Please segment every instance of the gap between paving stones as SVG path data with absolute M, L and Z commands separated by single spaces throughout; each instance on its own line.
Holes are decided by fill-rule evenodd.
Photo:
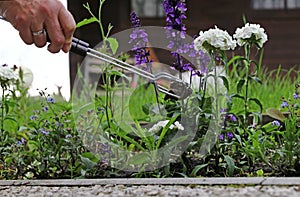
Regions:
M 0 186 L 46 186 L 50 187 L 55 186 L 83 186 L 106 185 L 255 185 L 268 186 L 272 185 L 283 186 L 291 186 L 300 185 L 300 177 L 233 177 L 231 178 L 127 178 L 129 179 L 122 178 L 100 179 L 58 179 L 36 180 L 0 180 Z

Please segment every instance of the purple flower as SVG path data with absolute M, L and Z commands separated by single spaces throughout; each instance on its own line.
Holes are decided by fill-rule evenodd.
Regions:
M 48 112 L 49 109 L 48 106 L 46 106 L 42 108 L 42 111 Z
M 131 22 L 134 29 L 132 33 L 130 34 L 130 38 L 129 43 L 134 43 L 132 50 L 135 54 L 135 55 L 136 65 L 140 65 L 146 63 L 152 62 L 152 60 L 149 60 L 150 55 L 150 51 L 148 50 L 147 49 L 148 39 L 148 35 L 145 31 L 144 29 L 140 28 L 141 27 L 141 23 L 139 18 L 136 14 L 135 12 L 131 12 L 130 17 Z
M 182 22 L 182 20 L 188 18 L 184 15 L 187 10 L 185 2 L 185 0 L 164 0 L 163 5 L 164 10 L 166 14 L 166 18 L 167 26 L 166 24 L 167 29 L 174 29 L 179 31 L 182 33 L 181 36 L 184 36 L 186 29 L 185 25 Z
M 133 28 L 141 27 L 141 23 L 140 19 L 136 14 L 135 12 L 131 12 L 130 15 L 130 20 Z
M 47 102 L 50 103 L 54 104 L 55 100 L 54 98 L 48 97 L 47 98 Z
M 45 135 L 47 135 L 51 132 L 45 130 L 45 128 L 40 128 L 39 131 L 40 132 Z
M 176 58 L 176 62 L 172 65 L 173 68 L 182 72 L 184 71 L 182 57 L 178 54 L 187 53 L 189 52 L 192 47 L 190 45 L 183 42 L 185 38 L 186 32 L 186 28 L 184 24 L 181 22 L 186 18 L 185 13 L 187 9 L 186 7 L 185 0 L 164 0 L 163 5 L 164 10 L 166 15 L 166 31 L 167 39 L 169 39 L 169 43 L 167 47 L 172 50 L 172 56 Z
M 281 126 L 280 122 L 276 120 L 275 120 L 270 123 L 274 126 Z
M 227 134 L 228 139 L 232 139 L 234 137 L 233 133 L 229 132 Z
M 32 121 L 37 120 L 38 117 L 36 115 L 32 115 L 31 117 L 30 115 L 30 120 L 34 120 Z
M 281 105 L 281 108 L 284 108 L 289 106 L 289 105 L 287 101 L 283 101 Z
M 23 138 L 20 139 L 22 140 L 17 141 L 17 145 L 20 146 L 25 144 L 26 142 L 27 141 Z
M 300 99 L 300 94 L 296 93 L 293 94 L 294 99 Z
M 234 122 L 238 121 L 237 120 L 237 118 L 232 114 L 230 114 L 228 115 L 230 119 Z
M 190 65 L 192 64 L 186 63 L 188 64 L 184 64 L 182 68 L 183 70 L 188 71 L 192 71 L 195 69 Z
M 219 140 L 223 141 L 225 136 L 223 135 L 225 134 L 220 134 L 219 136 Z

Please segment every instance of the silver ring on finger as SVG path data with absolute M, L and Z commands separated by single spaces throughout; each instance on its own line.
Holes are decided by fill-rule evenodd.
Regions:
M 43 29 L 39 31 L 33 31 L 32 34 L 33 36 L 37 36 L 41 35 L 45 33 L 45 29 Z

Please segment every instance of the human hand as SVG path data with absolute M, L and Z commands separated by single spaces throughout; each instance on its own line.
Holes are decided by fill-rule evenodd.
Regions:
M 4 1 L 0 0 L 0 9 L 2 10 L 2 14 L 5 19 L 12 24 L 14 28 L 18 30 L 21 38 L 25 43 L 30 45 L 34 43 L 38 47 L 43 47 L 47 44 L 46 35 L 46 31 L 51 42 L 48 46 L 48 50 L 52 53 L 56 53 L 60 51 L 68 52 L 71 48 L 72 38 L 76 25 L 73 17 L 70 13 L 59 0 L 6 0 Z

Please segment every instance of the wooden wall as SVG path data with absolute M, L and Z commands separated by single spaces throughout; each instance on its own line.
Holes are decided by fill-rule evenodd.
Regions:
M 252 9 L 250 0 L 215 0 L 211 1 L 205 0 L 187 0 L 187 6 L 188 10 L 187 15 L 188 18 L 185 23 L 188 29 L 188 34 L 192 36 L 196 35 L 201 30 L 206 30 L 216 25 L 220 28 L 225 29 L 232 35 L 236 28 L 243 26 L 243 14 L 250 23 L 258 23 L 265 28 L 269 39 L 265 47 L 263 64 L 269 69 L 276 69 L 280 64 L 284 68 L 294 67 L 299 70 L 300 56 L 299 48 L 300 40 L 300 10 L 279 10 L 271 11 L 261 10 L 257 11 Z M 103 16 L 105 25 L 110 22 L 114 25 L 113 34 L 130 27 L 129 17 L 130 9 L 130 0 L 107 0 L 105 4 Z M 89 16 L 88 12 L 83 8 L 82 4 L 88 2 L 95 11 L 98 9 L 98 1 L 92 0 L 81 0 L 73 1 L 69 0 L 69 9 L 74 16 L 77 22 Z M 94 24 L 76 30 L 75 36 L 89 42 L 93 46 L 101 41 L 98 27 Z M 76 67 L 82 59 L 76 55 L 70 54 L 71 85 L 76 73 Z M 165 26 L 164 18 L 142 18 L 142 25 L 146 25 Z

